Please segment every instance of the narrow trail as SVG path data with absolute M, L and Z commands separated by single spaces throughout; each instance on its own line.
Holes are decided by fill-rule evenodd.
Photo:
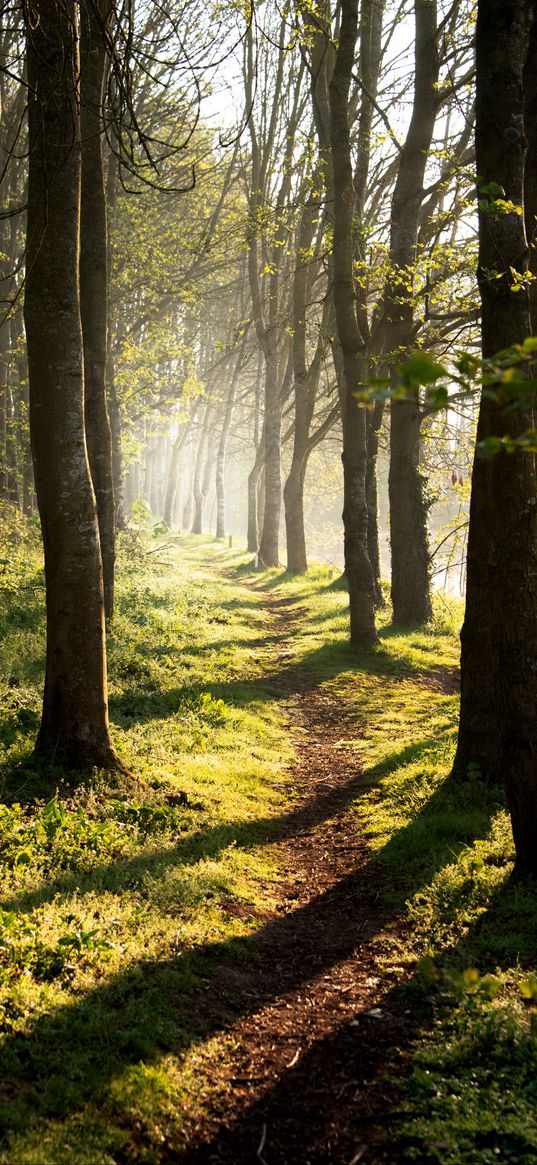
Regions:
M 228 1029 L 240 1047 L 222 1093 L 222 1108 L 189 1133 L 189 1148 L 167 1158 L 171 1162 L 282 1165 L 356 1165 L 360 1161 L 392 1161 L 382 1146 L 389 1136 L 395 1098 L 394 1084 L 378 1083 L 386 1064 L 393 1071 L 395 1048 L 406 1043 L 408 1022 L 402 1005 L 383 998 L 392 984 L 383 982 L 374 941 L 391 920 L 380 905 L 379 876 L 364 840 L 359 836 L 354 802 L 360 790 L 361 772 L 357 770 L 356 753 L 345 746 L 356 739 L 356 720 L 311 672 L 297 664 L 286 644 L 303 612 L 290 600 L 275 600 L 268 592 L 255 588 L 267 608 L 274 631 L 274 669 L 266 682 L 288 714 L 298 756 L 290 777 L 296 800 L 289 836 L 276 844 L 282 873 L 281 900 L 275 915 L 266 917 L 247 944 L 255 958 L 241 961 L 225 956 L 215 977 L 200 994 L 199 1003 L 209 1016 L 216 1000 L 224 998 L 229 1015 Z

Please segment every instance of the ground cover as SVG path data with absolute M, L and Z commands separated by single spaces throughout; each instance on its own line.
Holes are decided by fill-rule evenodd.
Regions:
M 465 1163 L 537 1162 L 533 997 L 537 996 L 535 893 L 510 882 L 512 847 L 501 791 L 485 791 L 476 772 L 461 793 L 448 777 L 456 722 L 457 610 L 439 596 L 431 628 L 398 635 L 384 613 L 378 650 L 352 653 L 345 635 L 346 595 L 333 571 L 315 567 L 305 579 L 291 579 L 281 571 L 255 573 L 249 560 L 210 540 L 129 535 L 122 546 L 118 611 L 111 629 L 110 704 L 114 738 L 132 778 L 111 780 L 96 771 L 74 787 L 59 763 L 40 771 L 31 759 L 43 658 L 43 588 L 35 533 L 15 518 L 5 525 L 0 602 L 3 640 L 0 736 L 3 783 L 0 834 L 3 870 L 0 934 L 1 1069 L 0 1108 L 4 1165 L 75 1162 L 266 1161 L 266 1165 L 357 1160 Z

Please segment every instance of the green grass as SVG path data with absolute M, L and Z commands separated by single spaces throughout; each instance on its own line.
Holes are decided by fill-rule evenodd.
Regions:
M 412 1042 L 405 1052 L 409 1081 L 400 1107 L 409 1113 L 388 1161 L 484 1165 L 494 1161 L 537 1162 L 536 1050 L 533 1020 L 537 942 L 535 890 L 511 883 L 512 841 L 501 790 L 486 790 L 476 776 L 461 787 L 449 778 L 458 704 L 449 681 L 457 662 L 460 607 L 438 596 L 431 627 L 398 634 L 382 612 L 380 647 L 355 653 L 347 643 L 346 593 L 332 571 L 319 567 L 298 579 L 279 571 L 256 573 L 248 559 L 206 539 L 124 540 L 120 550 L 118 604 L 109 642 L 110 710 L 115 744 L 133 777 L 113 779 L 97 770 L 76 781 L 60 767 L 37 768 L 30 753 L 38 724 L 44 652 L 43 579 L 36 530 L 7 511 L 3 518 L 1 574 L 0 752 L 3 780 L 0 832 L 3 873 L 0 923 L 1 1161 L 5 1165 L 159 1163 L 164 1143 L 176 1146 L 227 1086 L 224 1066 L 237 1055 L 225 999 L 211 998 L 210 984 L 221 958 L 248 959 L 248 937 L 260 930 L 277 891 L 277 840 L 294 827 L 295 813 L 287 775 L 293 744 L 284 704 L 277 699 L 272 680 L 287 668 L 300 667 L 340 703 L 344 744 L 364 770 L 362 792 L 351 811 L 368 839 L 381 893 L 378 934 L 372 936 L 388 1010 L 390 997 L 405 1000 Z M 282 601 L 294 631 L 282 644 L 275 619 L 255 587 Z
M 158 1160 L 159 1130 L 186 1102 L 191 1113 L 200 1085 L 195 1065 L 200 1056 L 202 1017 L 189 1015 L 188 994 L 208 971 L 211 951 L 240 940 L 256 926 L 258 908 L 270 906 L 277 867 L 268 845 L 287 806 L 285 771 L 291 753 L 285 721 L 263 687 L 257 648 L 266 631 L 266 616 L 250 593 L 205 565 L 206 543 L 193 539 L 152 554 L 129 535 L 120 551 L 118 607 L 110 633 L 110 711 L 114 741 L 133 777 L 117 781 L 96 770 L 77 782 L 61 768 L 37 768 L 30 751 L 38 724 L 44 648 L 43 579 L 35 532 L 8 514 L 0 604 L 3 642 L 0 742 L 5 804 L 0 809 L 0 843 L 3 871 L 0 923 L 0 1014 L 4 1038 L 0 1120 L 7 1137 L 0 1158 L 3 1162 L 107 1162 L 129 1142 L 133 1111 L 144 1130 L 136 1160 Z M 23 589 L 17 581 L 24 561 Z
M 385 1160 L 430 1165 L 484 1165 L 494 1161 L 537 1163 L 537 1050 L 534 1007 L 537 1002 L 537 887 L 511 881 L 514 848 L 502 789 L 486 789 L 476 774 L 461 785 L 450 777 L 456 734 L 458 703 L 451 681 L 459 656 L 458 630 L 463 606 L 438 594 L 431 626 L 402 634 L 389 624 L 389 608 L 380 614 L 380 647 L 369 652 L 352 652 L 346 640 L 346 597 L 337 580 L 327 584 L 324 570 L 314 569 L 301 581 L 273 571 L 268 584 L 289 596 L 308 616 L 294 646 L 296 657 L 322 678 L 325 688 L 341 701 L 342 715 L 356 725 L 354 750 L 365 771 L 363 794 L 356 803 L 357 825 L 370 841 L 382 890 L 379 902 L 389 920 L 373 941 L 386 988 L 385 1003 L 388 1010 L 392 993 L 412 1015 L 413 1038 L 405 1056 L 409 1079 L 400 1105 L 409 1112 Z

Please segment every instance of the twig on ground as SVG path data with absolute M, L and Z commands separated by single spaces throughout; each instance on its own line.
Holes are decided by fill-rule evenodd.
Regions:
M 260 1142 L 257 1150 L 256 1155 L 262 1165 L 268 1165 L 262 1155 L 263 1150 L 265 1145 L 267 1132 L 267 1125 L 263 1123 Z

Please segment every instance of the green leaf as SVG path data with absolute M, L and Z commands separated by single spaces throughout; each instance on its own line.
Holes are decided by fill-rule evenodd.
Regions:
M 410 357 L 408 361 L 403 367 L 402 371 L 405 381 L 407 376 L 416 384 L 426 386 L 433 383 L 440 378 L 449 376 L 447 368 L 443 365 L 435 361 L 428 353 L 423 350 L 416 350 Z
M 536 977 L 533 973 L 520 983 L 520 993 L 523 998 L 528 1001 L 537 1001 L 537 976 Z

